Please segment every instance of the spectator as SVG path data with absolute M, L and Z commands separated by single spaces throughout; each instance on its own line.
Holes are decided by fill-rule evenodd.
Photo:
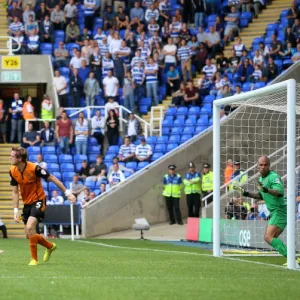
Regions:
M 61 40 L 61 42 L 59 42 L 59 47 L 54 50 L 54 64 L 57 68 L 62 67 L 67 67 L 69 62 L 68 58 L 69 54 L 67 49 L 66 49 L 64 44 Z
M 115 17 L 116 23 L 116 29 L 119 30 L 126 29 L 129 25 L 129 19 L 127 15 L 125 14 L 124 10 L 125 9 L 121 6 L 118 7 L 118 12 L 117 12 Z
M 290 10 L 289 8 L 287 14 L 286 18 L 288 19 L 288 25 L 289 27 L 293 26 L 295 19 L 297 19 L 298 15 L 297 7 L 296 6 L 295 2 L 292 2 Z
M 195 11 L 194 18 L 194 23 L 197 28 L 200 26 L 204 26 L 205 24 L 205 19 L 207 7 L 206 6 L 206 1 L 202 0 L 192 0 L 191 3 L 194 7 Z
M 220 95 L 224 98 L 232 96 L 232 93 L 230 89 L 228 84 L 224 84 L 226 85 L 223 85 L 222 89 L 219 95 Z M 229 106 L 231 108 L 230 112 L 234 111 L 232 110 L 232 106 Z M 226 113 L 226 108 L 227 106 L 225 106 L 225 111 Z
M 93 176 L 93 180 L 96 181 L 98 181 L 98 179 L 103 178 L 105 179 L 106 178 L 107 168 L 106 164 L 103 161 L 103 157 L 102 155 L 98 155 L 96 159 L 96 163 L 90 168 L 90 176 Z
M 210 52 L 210 57 L 215 58 L 216 54 L 220 52 L 222 47 L 221 46 L 220 42 L 221 42 L 220 34 L 216 31 L 214 26 L 210 26 L 210 30 L 208 34 L 206 36 L 206 42 L 208 49 L 209 54 Z
M 22 109 L 23 104 L 22 100 L 19 98 L 19 94 L 15 92 L 14 97 L 14 98 L 11 104 L 11 109 L 10 107 L 9 111 L 12 115 L 11 124 L 11 129 L 10 142 L 13 143 L 15 142 L 15 137 L 17 134 L 18 138 L 18 143 L 21 143 L 22 139 L 23 125 L 23 120 L 22 113 L 23 107 Z
M 49 120 L 53 119 L 53 103 L 52 101 L 47 94 L 44 94 L 43 96 L 43 100 L 41 106 L 41 118 L 44 120 Z
M 94 78 L 95 74 L 92 70 L 89 75 L 89 78 L 85 81 L 84 86 L 84 90 L 86 102 L 87 107 L 88 106 L 94 106 L 95 100 L 95 98 L 101 91 L 99 84 L 99 82 Z
M 291 60 L 294 62 L 296 62 L 300 60 L 300 43 L 297 43 L 297 45 L 296 52 L 292 55 Z
M 81 80 L 82 84 L 84 84 L 84 83 L 88 78 L 91 71 L 91 69 L 88 65 L 87 67 L 87 63 L 85 59 L 82 59 L 81 62 L 81 66 L 78 70 L 78 76 Z
M 60 5 L 57 4 L 55 7 L 55 8 L 51 13 L 51 18 L 50 18 L 52 23 L 53 23 L 54 30 L 64 30 L 65 23 L 64 22 L 64 12 L 60 9 Z
M 185 175 L 185 177 L 183 181 L 184 187 L 185 185 L 184 191 L 186 195 L 187 204 L 188 208 L 188 217 L 193 217 L 198 218 L 200 217 L 201 197 L 201 174 L 195 171 L 195 166 L 191 161 L 189 164 L 189 170 Z
M 67 83 L 65 77 L 61 76 L 59 70 L 55 70 L 55 76 L 53 80 L 53 83 L 57 93 L 60 105 L 60 106 L 64 107 L 68 107 L 68 100 Z
M 250 77 L 251 80 L 250 81 L 254 83 L 257 82 L 261 81 L 262 77 L 262 73 L 261 69 L 259 65 L 255 65 L 254 68 L 254 70 L 251 76 Z
M 73 195 L 75 195 L 77 197 L 77 201 L 83 197 L 84 195 L 84 190 L 87 188 L 81 183 L 83 182 L 79 181 L 79 177 L 77 174 L 73 176 L 73 180 L 71 184 L 70 185 L 70 189 Z
M 152 153 L 152 148 L 150 145 L 146 144 L 146 140 L 145 137 L 141 137 L 141 144 L 139 144 L 136 148 L 135 154 L 136 158 L 136 161 L 139 162 L 146 161 L 150 161 L 150 160 Z
M 75 68 L 80 69 L 84 63 L 83 62 L 84 60 L 87 65 L 87 62 L 84 57 L 81 56 L 81 52 L 77 49 L 75 50 L 73 51 L 75 51 L 75 55 L 71 58 L 69 65 L 69 67 L 72 71 Z
M 35 29 L 32 29 L 31 33 L 29 33 L 27 44 L 27 53 L 30 54 L 38 54 L 39 52 L 39 44 L 40 46 L 39 36 L 36 31 Z
M 259 50 L 257 50 L 256 49 L 255 54 L 252 60 L 253 60 L 253 64 L 262 67 L 264 63 L 264 58 Z
M 296 18 L 292 27 L 292 32 L 294 35 L 298 43 L 299 39 L 300 33 L 300 19 L 297 18 L 297 20 Z
M 168 168 L 168 174 L 164 176 L 163 184 L 164 184 L 163 196 L 165 197 L 167 207 L 169 216 L 169 224 L 171 225 L 175 224 L 176 220 L 179 225 L 183 225 L 180 208 L 179 202 L 181 195 L 182 183 L 182 179 L 179 173 L 176 173 L 176 166 L 174 165 L 169 165 Z M 175 218 L 174 215 L 174 211 L 175 213 Z
M 221 90 L 223 85 L 222 84 L 222 80 L 221 73 L 217 72 L 216 74 L 216 78 L 214 82 L 214 85 L 213 89 L 210 90 L 210 94 L 216 96 L 220 93 Z
M 188 47 L 185 39 L 182 39 L 181 42 L 181 46 L 178 50 L 177 55 L 179 61 L 181 61 L 181 66 L 184 82 L 185 83 L 187 82 L 187 78 L 186 74 L 187 72 L 189 73 L 189 77 L 190 81 L 192 78 L 192 74 L 191 55 L 191 50 L 189 46 Z
M 196 66 L 197 72 L 201 72 L 204 66 L 205 66 L 205 62 L 207 58 L 208 54 L 206 47 L 205 49 L 205 45 L 202 41 L 199 46 L 199 48 L 196 52 L 196 54 L 193 60 L 193 64 Z
M 149 57 L 148 62 L 148 63 L 145 68 L 144 72 L 146 79 L 146 85 L 147 93 L 147 97 L 152 98 L 154 101 L 154 105 L 157 106 L 158 104 L 158 98 L 157 94 L 158 90 L 158 66 L 154 61 L 152 57 Z
M 101 57 L 100 50 L 97 45 L 97 47 L 93 49 L 93 53 L 91 54 L 90 61 L 90 65 L 95 74 L 95 77 L 99 83 L 102 81 L 101 62 Z
M 221 72 L 223 74 L 228 67 L 228 62 L 229 62 L 227 57 L 225 57 L 223 52 L 222 50 L 219 54 L 219 56 L 216 61 L 217 68 L 218 72 Z
M 81 55 L 82 59 L 85 59 L 87 63 L 88 66 L 90 63 L 90 59 L 92 52 L 92 42 L 93 41 L 85 39 L 87 40 L 84 40 L 84 44 L 81 49 Z
M 75 21 L 75 19 L 71 19 L 69 23 L 66 28 L 66 43 L 75 43 L 78 39 L 80 35 L 79 27 L 78 26 Z M 74 4 L 73 6 L 76 8 L 76 7 Z M 72 1 L 74 0 L 70 0 Z
M 5 239 L 9 238 L 7 236 L 7 229 L 5 225 L 2 221 L 0 217 L 0 229 L 2 232 L 3 238 Z
M 130 137 L 129 136 L 125 136 L 124 140 L 124 144 L 120 146 L 119 153 L 118 157 L 119 161 L 124 162 L 128 162 L 133 160 L 135 155 L 135 145 L 131 143 Z
M 232 50 L 232 57 L 229 58 L 229 68 L 226 70 L 224 71 L 227 73 L 235 73 L 237 70 L 240 60 L 240 58 L 236 56 L 236 54 L 235 50 Z
M 22 10 L 17 6 L 17 2 L 12 2 L 12 8 L 8 10 L 8 20 L 10 25 L 14 20 L 15 17 L 19 18 L 18 19 L 18 20 L 22 20 Z
M 196 35 L 193 35 L 192 34 L 190 42 L 189 40 L 187 44 L 190 47 L 191 51 L 192 59 L 194 59 L 198 49 L 199 49 L 199 41 L 198 43 Z
M 208 57 L 206 60 L 206 64 L 203 68 L 202 70 L 206 75 L 206 77 L 210 80 L 212 80 L 215 76 L 216 71 L 217 73 L 217 69 L 215 65 L 211 63 L 211 61 Z
M 262 42 L 260 42 L 259 45 L 259 50 L 261 54 L 265 57 L 268 56 L 269 52 L 269 47 Z
M 186 87 L 185 87 L 184 83 L 180 83 L 179 89 L 172 94 L 172 104 L 176 106 L 177 107 L 183 105 L 184 101 L 185 91 Z
M 92 37 L 89 33 L 87 28 L 85 27 L 84 29 L 83 27 L 83 31 L 78 38 L 79 39 L 75 42 L 80 46 L 83 46 L 84 45 L 84 41 L 87 40 L 88 40 L 88 41 L 92 39 Z
M 45 121 L 44 124 L 44 128 L 41 129 L 40 133 L 41 147 L 46 146 L 55 146 L 55 131 L 50 126 L 50 125 L 49 121 Z
M 129 137 L 133 143 L 134 142 L 135 142 L 138 136 L 142 134 L 142 130 L 141 123 L 136 118 L 133 112 L 131 112 L 127 121 L 125 131 L 125 135 Z
M 42 3 L 41 1 L 40 6 L 36 12 L 36 19 L 40 25 L 46 17 L 47 16 L 48 16 L 48 20 L 50 20 L 49 12 L 46 7 L 46 5 L 43 1 Z
M 277 36 L 274 34 L 272 34 L 272 40 L 270 46 L 269 56 L 273 58 L 274 59 L 276 59 L 278 56 L 282 46 L 280 41 L 278 39 L 277 41 Z
M 135 86 L 130 72 L 127 72 L 125 75 L 124 81 L 123 92 L 124 101 L 124 105 L 128 110 L 134 112 L 135 114 L 135 105 L 134 92 L 134 88 Z
M 77 198 L 77 204 L 78 202 L 81 206 L 81 208 L 85 208 L 87 203 L 89 202 L 90 198 L 90 193 L 91 193 L 89 188 L 85 187 L 84 188 L 84 189 Z
M 78 175 L 79 179 L 84 180 L 90 175 L 90 168 L 88 162 L 85 160 L 84 159 L 81 163 L 81 167 L 79 172 Z
M 174 92 L 178 90 L 180 83 L 180 76 L 178 71 L 172 64 L 169 68 L 169 70 L 166 75 L 167 77 L 167 81 L 166 90 L 167 96 L 169 96 Z
M 117 78 L 112 75 L 112 71 L 108 69 L 107 74 L 107 75 L 103 80 L 104 95 L 108 101 L 108 98 L 113 98 L 114 101 L 117 95 L 119 87 L 119 82 Z
M 105 57 L 103 57 L 102 62 L 102 77 L 105 79 L 108 75 L 109 71 L 113 72 L 114 68 L 114 63 L 109 52 L 108 51 L 105 53 Z M 111 77 L 112 75 L 114 73 L 111 73 Z
M 113 61 L 114 67 L 114 74 L 118 81 L 120 87 L 123 87 L 124 79 L 125 73 L 126 75 L 126 69 L 127 71 L 126 65 L 124 62 L 124 58 L 121 58 L 119 55 L 119 51 L 116 51 L 114 57 L 115 57 Z
M 78 119 L 83 118 L 83 125 L 89 127 L 89 122 L 85 117 L 83 112 L 82 111 L 78 113 L 77 118 L 77 119 L 73 121 L 73 125 L 74 127 L 80 125 L 80 120 Z
M 129 172 L 134 173 L 134 170 L 132 169 L 126 168 L 124 164 L 119 164 L 119 170 L 123 172 Z M 109 168 L 109 169 L 107 177 L 109 178 L 112 172 L 113 172 L 113 168 L 114 168 L 112 164 Z M 118 163 L 119 163 L 119 159 L 118 157 L 114 157 L 113 160 L 113 164 Z
M 0 138 L 2 139 L 2 143 L 6 144 L 7 123 L 8 121 L 8 112 L 6 106 L 5 107 L 4 102 L 1 98 L 0 100 Z
M 39 30 L 39 27 L 37 22 L 33 20 L 33 15 L 30 15 L 28 19 L 28 22 L 25 23 L 25 33 L 28 37 L 31 34 L 34 29 L 35 29 L 35 30 L 38 35 Z
M 35 114 L 35 109 L 33 105 L 32 104 L 32 99 L 30 95 L 27 95 L 26 100 L 23 105 L 23 110 L 22 108 L 23 114 L 23 119 L 25 120 L 29 120 L 36 119 Z
M 46 14 L 44 18 L 41 20 L 39 29 L 40 33 L 40 39 L 41 43 L 52 43 L 53 41 L 53 25 L 48 14 Z
M 102 46 L 100 45 L 103 44 L 103 39 L 106 38 L 105 32 L 104 34 L 101 27 L 98 27 L 97 30 L 96 34 L 95 34 L 93 39 L 97 41 L 98 45 L 98 47 Z
M 105 105 L 104 111 L 105 115 L 105 117 L 106 119 L 109 114 L 109 111 L 112 110 L 114 110 L 117 115 L 118 113 L 118 109 L 119 105 L 118 102 L 114 101 L 114 98 L 109 96 L 108 101 Z
M 75 128 L 75 138 L 76 154 L 80 154 L 87 155 L 87 146 L 88 132 L 88 128 L 87 126 L 83 124 L 83 119 L 82 117 L 78 119 L 79 123 Z
M 105 120 L 102 116 L 101 118 L 101 111 L 98 109 L 97 109 L 95 114 L 96 115 L 92 117 L 91 122 L 91 135 L 96 138 L 98 143 L 100 146 L 100 151 L 102 154 L 103 150 L 104 137 L 105 129 Z
M 189 80 L 185 89 L 184 101 L 184 105 L 187 106 L 191 105 L 196 106 L 200 106 L 202 102 L 200 98 L 199 97 L 199 90 L 196 88 L 191 80 Z
M 270 80 L 272 80 L 276 78 L 278 74 L 278 68 L 277 64 L 274 63 L 274 59 L 271 57 L 270 56 L 268 60 L 268 64 L 265 69 L 264 67 L 263 74 L 263 80 L 266 82 Z
M 200 26 L 198 30 L 197 36 L 197 40 L 199 44 L 201 43 L 205 43 L 207 38 L 207 34 L 208 33 L 204 32 L 204 27 L 202 26 Z
M 76 21 L 73 19 L 76 18 L 77 14 L 77 7 L 74 3 L 74 0 L 69 0 L 68 3 L 69 4 L 66 4 L 64 8 L 65 18 L 66 24 L 72 23 L 72 20 Z M 79 36 L 79 31 L 78 34 Z
M 135 67 L 134 65 L 131 69 L 132 76 L 134 83 L 134 88 L 135 86 L 134 92 L 135 90 L 135 102 L 138 103 L 142 97 L 143 92 L 144 90 L 144 86 L 143 86 L 145 78 L 143 62 L 141 61 L 139 61 Z
M 107 190 L 107 185 L 104 183 L 100 183 L 99 190 L 100 188 L 100 191 L 98 195 L 97 196 L 104 194 L 108 189 Z M 120 167 L 122 166 L 119 166 L 119 169 L 122 169 Z M 113 167 L 112 165 L 111 167 Z
M 109 51 L 112 55 L 114 58 L 115 51 L 116 53 L 119 49 L 121 45 L 122 41 L 120 38 L 120 36 L 119 32 L 115 31 L 113 34 L 111 41 L 109 43 Z
M 170 36 L 168 39 L 168 44 L 166 44 L 163 48 L 163 53 L 165 57 L 165 69 L 168 70 L 170 65 L 176 65 L 176 57 L 177 47 L 174 43 L 172 38 Z
M 242 41 L 240 37 L 236 37 L 235 40 L 235 42 L 233 46 L 233 50 L 234 50 L 237 57 L 241 58 L 242 54 L 243 51 L 247 49 L 246 48 L 244 44 L 242 44 Z
M 207 196 L 213 192 L 213 172 L 209 169 L 211 168 L 210 164 L 206 163 L 205 162 L 203 166 L 202 183 L 202 196 L 203 198 Z M 211 195 L 211 196 L 207 198 L 207 203 L 209 203 L 213 201 L 213 195 Z
M 94 199 L 96 198 L 96 194 L 92 191 L 89 193 L 89 197 L 86 198 L 82 200 L 82 208 L 83 208 L 87 207 L 88 203 Z
M 80 100 L 83 90 L 83 84 L 81 79 L 78 75 L 78 69 L 74 68 L 73 70 L 73 74 L 71 75 L 70 82 L 70 89 L 72 102 L 72 106 L 75 107 L 80 107 Z
M 52 192 L 52 196 L 50 201 L 49 199 L 47 202 L 47 205 L 62 205 L 64 204 L 64 200 L 62 196 L 59 195 L 57 190 L 53 190 Z
M 23 20 L 24 24 L 28 22 L 30 14 L 31 15 L 33 16 L 33 20 L 35 20 L 35 13 L 32 9 L 31 5 L 29 4 L 27 4 L 23 13 Z
M 103 20 L 104 18 L 104 30 L 107 30 L 111 28 L 112 26 L 113 28 L 114 17 L 115 19 L 115 14 L 112 9 L 112 7 L 111 5 L 107 5 L 105 12 L 104 10 L 104 15 Z
M 144 10 L 140 7 L 140 3 L 139 1 L 135 1 L 134 3 L 134 7 L 132 9 L 131 7 L 130 14 L 130 19 L 133 20 L 136 18 L 140 21 L 143 22 L 144 20 Z
M 114 163 L 113 166 L 113 170 L 110 175 L 108 179 L 110 185 L 113 186 L 114 186 L 124 181 L 125 181 L 125 177 L 122 171 L 120 170 L 119 169 L 119 165 L 118 163 Z
M 33 125 L 34 124 L 30 123 L 28 125 L 28 131 L 25 132 L 23 136 L 23 147 L 28 148 L 26 147 L 33 146 L 39 146 L 40 141 L 40 137 L 38 133 L 38 132 L 33 129 Z
M 177 44 L 178 42 L 179 37 L 182 30 L 182 22 L 178 20 L 176 16 L 173 16 L 172 19 L 172 23 L 170 25 L 170 37 L 173 38 L 174 43 Z
M 62 118 L 56 122 L 56 136 L 58 144 L 62 151 L 62 153 L 67 154 L 69 151 L 69 147 L 73 142 L 74 131 L 73 127 L 72 122 L 68 117 L 67 113 L 65 111 L 63 112 L 62 113 Z
M 115 110 L 111 109 L 110 109 L 108 113 L 108 116 L 106 120 L 107 132 L 107 136 L 109 144 L 109 146 L 114 145 L 118 145 L 119 135 L 119 119 L 116 114 Z
M 38 154 L 36 157 L 36 161 L 35 164 L 46 170 L 47 168 L 47 163 L 43 160 L 43 156 L 42 154 Z
M 230 179 L 231 179 L 230 190 L 234 189 L 233 188 L 233 186 L 241 186 L 247 181 L 248 177 L 244 170 L 241 169 L 241 165 L 239 161 L 235 161 L 234 163 L 234 167 L 233 172 Z
M 155 7 L 154 3 L 151 3 L 149 8 L 147 10 L 146 8 L 145 15 L 145 20 L 148 24 L 149 23 L 151 19 L 156 19 L 154 20 L 158 21 L 159 17 L 160 14 L 158 9 Z
M 226 163 L 226 167 L 224 171 L 224 184 L 227 184 L 231 179 L 231 177 L 233 173 L 233 163 L 232 159 L 228 159 Z
M 202 99 L 206 96 L 210 94 L 210 89 L 211 81 L 207 78 L 205 73 L 203 72 L 201 73 L 200 74 L 200 79 L 198 81 L 198 89 L 200 96 L 201 100 Z
M 254 70 L 253 66 L 249 63 L 249 58 L 245 59 L 243 64 L 238 68 L 237 74 L 239 77 L 240 82 L 243 83 L 251 80 L 250 79 L 250 78 L 254 71 Z
M 239 29 L 239 14 L 235 6 L 232 6 L 231 8 L 231 12 L 228 14 L 226 16 L 224 20 L 227 22 L 226 25 L 224 35 L 224 42 L 227 42 L 229 38 L 230 40 L 234 34 L 238 33 Z

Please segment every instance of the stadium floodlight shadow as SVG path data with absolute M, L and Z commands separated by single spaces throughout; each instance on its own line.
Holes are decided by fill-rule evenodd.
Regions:
M 148 222 L 145 218 L 138 218 L 140 219 L 135 219 L 135 224 L 133 224 L 132 229 L 136 231 L 140 231 L 141 237 L 140 235 L 140 240 L 147 240 L 144 237 L 144 231 L 149 231 L 151 227 L 150 226 Z

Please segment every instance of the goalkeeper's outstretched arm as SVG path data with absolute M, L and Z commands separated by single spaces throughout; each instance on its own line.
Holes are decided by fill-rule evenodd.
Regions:
M 263 199 L 260 193 L 258 192 L 250 192 L 246 191 L 243 187 L 237 186 L 233 186 L 233 189 L 237 191 L 242 195 L 246 197 L 248 197 L 259 200 L 263 200 Z

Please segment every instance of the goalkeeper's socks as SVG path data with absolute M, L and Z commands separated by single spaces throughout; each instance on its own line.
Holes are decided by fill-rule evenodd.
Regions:
M 35 236 L 30 237 L 29 242 L 30 240 L 30 248 L 32 260 L 33 259 L 35 260 L 38 261 L 37 250 L 37 246 L 38 240 L 37 235 L 33 235 Z
M 272 247 L 282 255 L 285 257 L 287 257 L 287 248 L 285 244 L 279 239 L 277 238 L 273 238 L 270 244 L 271 244 Z
M 38 244 L 39 244 L 44 247 L 48 249 L 51 249 L 53 246 L 53 244 L 45 239 L 44 237 L 39 234 L 36 234 L 37 238 L 37 240 Z

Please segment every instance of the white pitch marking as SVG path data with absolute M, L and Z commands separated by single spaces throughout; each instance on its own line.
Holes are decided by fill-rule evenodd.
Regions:
M 189 255 L 204 256 L 206 257 L 217 258 L 209 254 L 195 253 L 196 252 L 179 251 L 173 250 L 175 251 L 169 250 L 156 249 L 148 248 L 140 248 L 134 247 L 120 246 L 102 243 L 80 240 L 76 240 L 74 241 L 79 242 L 96 245 L 104 247 L 122 249 L 132 250 L 143 251 L 162 252 L 167 253 L 184 254 Z M 286 267 L 274 264 L 271 264 L 262 262 L 245 260 L 237 258 L 235 258 L 221 257 L 221 258 L 234 261 L 245 263 L 250 263 L 262 265 L 272 267 L 290 270 L 286 268 Z M 297 268 L 295 271 L 299 271 Z

